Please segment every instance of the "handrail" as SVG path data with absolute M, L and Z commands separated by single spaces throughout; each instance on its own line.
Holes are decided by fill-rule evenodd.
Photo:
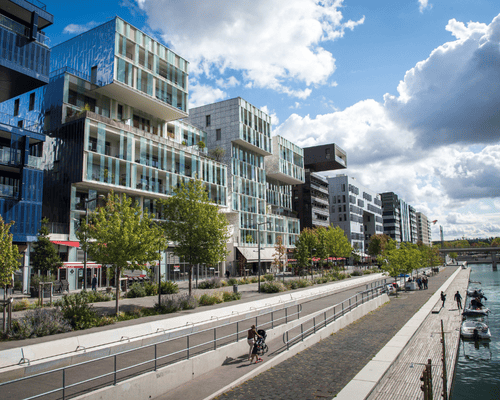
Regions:
M 310 318 L 299 325 L 288 330 L 283 333 L 283 342 L 289 350 L 291 344 L 301 338 L 301 342 L 306 337 L 312 333 L 316 333 L 318 328 L 321 329 L 326 327 L 330 323 L 336 320 L 339 316 L 343 316 L 365 302 L 379 296 L 386 291 L 386 284 L 363 291 L 327 309 L 316 313 Z M 289 336 L 289 332 L 300 327 L 300 333 L 290 339 Z M 311 323 L 313 321 L 313 326 L 304 330 L 304 325 Z M 323 316 L 323 320 L 316 324 L 316 318 L 319 316 Z M 333 311 L 333 316 L 327 317 L 328 312 Z M 341 310 L 337 313 L 336 311 L 337 307 L 341 307 Z M 347 307 L 344 307 L 344 303 L 348 303 Z M 354 298 L 355 302 L 351 303 Z M 362 298 L 359 300 L 359 295 Z
M 109 355 L 99 357 L 68 366 L 58 368 L 5 382 L 0 383 L 0 388 L 10 384 L 14 384 L 36 378 L 60 372 L 65 376 L 68 370 L 104 360 L 114 358 L 115 362 L 113 372 L 105 373 L 95 377 L 70 384 L 65 384 L 65 379 L 62 380 L 63 385 L 55 389 L 26 398 L 29 399 L 35 399 L 55 392 L 62 391 L 64 400 L 66 389 L 96 380 L 114 374 L 115 378 L 113 384 L 116 385 L 116 374 L 120 372 L 154 362 L 155 371 L 158 365 L 158 361 L 167 357 L 185 353 L 185 359 L 189 359 L 194 354 L 200 354 L 209 350 L 203 350 L 204 346 L 211 345 L 208 349 L 215 349 L 239 341 L 241 333 L 245 333 L 247 329 L 241 330 L 239 328 L 240 323 L 251 319 L 255 319 L 255 324 L 258 325 L 258 319 L 271 314 L 271 321 L 261 324 L 260 327 L 264 327 L 271 326 L 271 329 L 285 321 L 285 324 L 294 317 L 299 319 L 302 308 L 302 304 L 295 304 L 265 313 L 214 327 L 205 329 L 194 333 L 189 333 L 173 337 L 153 344 L 149 344 L 129 349 Z M 154 358 L 131 365 L 121 369 L 116 369 L 116 357 L 150 348 L 154 348 Z M 186 347 L 180 350 L 162 355 L 158 355 L 158 346 L 172 341 L 186 339 Z M 212 340 L 194 345 L 190 345 L 190 337 L 211 331 L 215 332 Z M 236 325 L 236 331 L 228 335 L 217 337 L 217 330 L 230 325 Z M 285 316 L 275 319 L 273 314 L 285 310 Z M 289 308 L 296 308 L 296 312 L 288 313 Z M 202 350 L 198 352 L 192 351 L 201 348 Z M 133 357 L 128 357 L 127 360 L 133 360 Z M 235 338 L 226 342 L 225 339 Z

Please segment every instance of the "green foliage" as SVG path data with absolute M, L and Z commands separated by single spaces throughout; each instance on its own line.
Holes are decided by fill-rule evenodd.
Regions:
M 44 273 L 51 272 L 49 273 L 56 274 L 59 267 L 62 267 L 63 264 L 59 256 L 56 248 L 49 238 L 48 219 L 44 218 L 41 222 L 42 224 L 38 234 L 37 240 L 33 245 L 33 252 L 31 256 L 31 260 L 34 266 L 34 269 Z
M 163 210 L 163 219 L 167 221 L 164 225 L 164 230 L 167 237 L 177 244 L 173 251 L 176 255 L 188 261 L 189 265 L 189 296 L 192 292 L 192 265 L 197 264 L 215 264 L 225 260 L 228 253 L 227 248 L 227 241 L 229 237 L 229 226 L 226 216 L 220 212 L 218 206 L 210 201 L 204 184 L 201 180 L 189 180 L 187 184 L 181 182 L 180 187 L 175 189 L 175 195 L 165 200 L 160 200 L 160 205 Z
M 88 292 L 82 291 L 83 292 L 63 296 L 62 300 L 61 309 L 63 315 L 69 322 L 74 329 L 77 330 L 87 329 L 97 325 L 98 321 L 98 316 L 92 306 L 88 304 Z
M 494 247 L 500 247 L 500 237 L 498 237 L 494 238 L 491 242 L 491 246 Z
M 188 295 L 190 294 L 184 294 L 179 296 L 177 300 L 178 300 L 180 308 L 184 310 L 193 309 L 194 309 L 198 306 L 198 302 L 196 298 L 193 296 Z
M 216 147 L 216 148 L 209 151 L 209 156 L 216 160 L 217 161 L 221 162 L 225 154 L 225 149 L 221 147 Z
M 20 264 L 20 255 L 17 246 L 12 243 L 13 236 L 10 233 L 10 229 L 14 222 L 8 223 L 9 224 L 4 223 L 3 219 L 0 215 L 0 286 L 5 286 L 11 284 L 13 274 L 18 268 Z
M 174 294 L 179 292 L 178 284 L 174 282 L 170 281 L 164 281 L 166 282 L 161 282 L 161 293 L 164 294 Z
M 200 306 L 204 306 L 222 303 L 224 301 L 222 292 L 216 292 L 212 294 L 204 294 L 199 297 L 198 302 Z
M 274 281 L 274 275 L 272 274 L 265 274 L 263 277 L 265 281 Z
M 261 292 L 268 293 L 276 293 L 285 291 L 286 289 L 285 285 L 282 282 L 278 281 L 274 281 L 270 282 L 266 282 L 262 284 L 261 285 Z
M 27 312 L 24 316 L 18 320 L 14 320 L 12 326 L 12 330 L 9 334 L 9 338 L 19 340 L 23 339 L 39 337 L 65 332 L 71 331 L 72 327 L 68 321 L 58 309 L 44 309 L 40 308 Z
M 230 301 L 239 300 L 241 299 L 242 295 L 240 292 L 232 293 L 234 292 L 228 292 L 224 291 L 223 294 L 223 301 L 226 302 Z
M 144 289 L 146 293 L 146 296 L 150 296 L 157 295 L 158 293 L 158 285 L 154 283 L 147 281 L 144 284 Z
M 155 261 L 158 256 L 158 248 L 166 248 L 166 239 L 161 233 L 161 229 L 153 222 L 148 212 L 143 210 L 137 201 L 133 206 L 131 198 L 124 195 L 120 197 L 111 192 L 104 207 L 98 207 L 89 217 L 89 223 L 83 222 L 80 230 L 77 235 L 82 245 L 92 259 L 102 264 L 111 265 L 110 272 L 116 271 L 119 278 L 124 268 L 133 270 L 146 263 Z M 119 285 L 116 289 L 116 300 L 115 313 L 119 313 Z
M 134 282 L 131 286 L 127 293 L 127 298 L 132 298 L 145 297 L 146 295 L 146 290 L 143 285 L 138 282 Z
M 206 146 L 206 145 L 203 141 L 199 141 L 198 144 L 199 149 L 203 150 Z
M 285 271 L 288 264 L 287 253 L 287 248 L 283 243 L 283 239 L 282 235 L 278 235 L 276 238 L 275 248 L 275 252 L 273 254 L 273 258 L 272 265 L 277 272 L 281 271 L 281 273 Z M 283 275 L 283 281 L 284 279 L 284 274 Z
M 309 228 L 303 229 L 295 243 L 295 247 L 294 256 L 297 260 L 297 267 L 300 275 L 302 271 L 311 266 L 311 259 L 317 240 L 316 236 L 313 230 Z
M 219 288 L 222 286 L 222 282 L 220 278 L 216 277 L 212 277 L 214 278 L 211 278 L 199 283 L 198 286 L 199 289 L 210 289 Z
M 358 270 L 356 270 L 352 272 L 351 275 L 352 276 L 362 276 L 363 274 L 363 272 Z
M 30 308 L 31 304 L 28 299 L 24 298 L 21 299 L 13 302 L 12 307 L 13 312 L 25 310 Z
M 310 286 L 311 286 L 312 282 L 306 279 L 301 279 L 303 278 L 296 280 L 299 289 L 300 288 L 304 288 Z
M 329 226 L 329 227 L 326 233 L 327 251 L 328 255 L 339 258 L 347 258 L 351 256 L 353 250 L 343 230 L 338 226 L 337 227 Z
M 234 285 L 238 284 L 238 280 L 235 278 L 229 278 L 227 281 L 229 285 Z

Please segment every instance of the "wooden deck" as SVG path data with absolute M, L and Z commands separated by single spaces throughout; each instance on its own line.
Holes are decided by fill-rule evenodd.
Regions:
M 442 352 L 441 335 L 441 319 L 443 322 L 446 348 L 447 394 L 450 393 L 460 338 L 460 328 L 462 320 L 462 316 L 454 299 L 454 295 L 458 290 L 462 296 L 463 306 L 466 298 L 466 290 L 469 282 L 470 268 L 461 270 L 445 292 L 447 296 L 445 307 L 438 312 L 429 314 L 393 364 L 375 387 L 368 399 L 373 400 L 411 400 L 424 398 L 421 388 L 422 383 L 420 378 L 424 369 L 423 365 L 431 358 L 432 372 L 433 400 L 442 398 L 443 383 L 442 376 L 443 371 L 441 357 Z M 441 304 L 441 300 L 437 300 L 438 310 Z

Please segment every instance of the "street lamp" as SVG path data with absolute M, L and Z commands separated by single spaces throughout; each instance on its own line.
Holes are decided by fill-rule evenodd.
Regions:
M 84 290 L 87 290 L 87 250 L 86 246 L 87 240 L 87 236 L 85 232 L 84 239 L 85 246 L 84 253 L 84 266 L 83 270 L 84 280 Z M 100 198 L 105 198 L 105 196 L 103 195 L 98 195 L 96 198 L 84 200 L 85 207 L 85 211 L 86 225 L 88 225 L 88 204 L 91 202 L 96 201 Z
M 261 252 L 260 237 L 260 226 L 266 224 L 270 223 L 270 221 L 266 221 L 266 222 L 257 223 L 258 231 L 258 236 L 257 240 L 258 246 L 258 291 L 260 294 L 261 290 L 261 284 L 260 280 L 261 274 L 261 256 L 260 250 Z

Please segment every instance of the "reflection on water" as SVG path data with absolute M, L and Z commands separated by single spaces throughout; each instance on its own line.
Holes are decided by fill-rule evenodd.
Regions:
M 491 264 L 471 265 L 470 281 L 480 281 L 481 285 L 471 283 L 470 287 L 480 287 L 487 298 L 485 305 L 492 311 L 488 317 L 480 319 L 489 325 L 492 336 L 491 340 L 476 342 L 467 340 L 460 343 L 459 352 L 455 373 L 455 377 L 451 394 L 451 400 L 494 399 L 500 399 L 500 275 L 500 271 L 493 271 Z

